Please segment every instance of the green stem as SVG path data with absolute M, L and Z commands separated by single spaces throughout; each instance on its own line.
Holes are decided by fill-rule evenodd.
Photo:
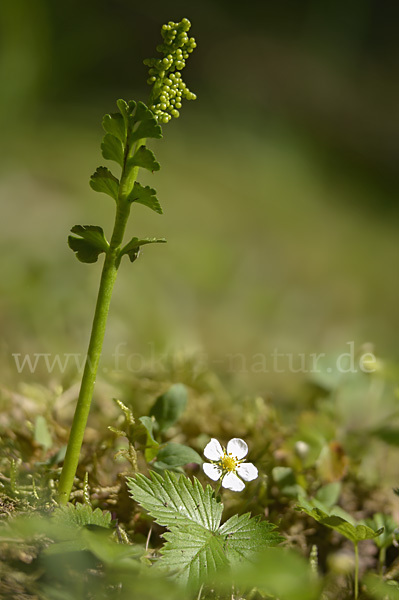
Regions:
M 73 482 L 79 460 L 80 452 L 89 412 L 104 338 L 106 324 L 112 292 L 116 277 L 117 271 L 113 254 L 109 253 L 105 260 L 102 273 L 90 340 L 79 396 L 75 412 L 63 468 L 60 479 L 58 493 L 58 500 L 60 504 L 66 504 L 73 486 Z
M 63 505 L 68 502 L 77 468 L 84 434 L 90 409 L 98 367 L 101 355 L 107 320 L 113 289 L 117 274 L 119 248 L 122 242 L 130 210 L 130 204 L 121 197 L 118 201 L 114 227 L 109 250 L 106 255 L 101 277 L 97 301 L 87 356 L 78 400 L 75 412 L 63 467 L 61 474 L 58 491 L 58 502 Z
M 138 167 L 132 168 L 128 173 L 126 167 L 130 152 L 127 134 L 125 142 L 123 165 L 119 188 L 116 210 L 115 222 L 109 248 L 107 252 L 102 272 L 90 339 L 80 391 L 72 425 L 65 458 L 58 489 L 58 502 L 63 505 L 68 502 L 77 468 L 85 430 L 90 409 L 103 343 L 110 303 L 120 261 L 119 252 L 123 239 L 130 212 L 131 204 L 127 199 L 137 177 Z M 136 149 L 146 141 L 144 140 L 137 140 Z M 128 122 L 125 127 L 128 131 Z
M 214 498 L 217 498 L 218 495 L 221 487 L 221 480 L 219 480 L 214 491 Z
M 357 600 L 358 596 L 359 588 L 359 562 L 358 543 L 356 542 L 354 543 L 355 555 L 355 575 L 354 592 L 354 596 L 355 600 Z

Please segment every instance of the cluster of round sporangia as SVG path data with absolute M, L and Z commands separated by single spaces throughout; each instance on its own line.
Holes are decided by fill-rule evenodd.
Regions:
M 164 42 L 157 47 L 157 51 L 163 54 L 163 58 L 146 59 L 144 63 L 150 67 L 148 83 L 153 86 L 153 102 L 150 107 L 160 122 L 167 123 L 172 117 L 179 118 L 179 110 L 182 105 L 182 99 L 192 100 L 196 99 L 196 95 L 190 91 L 182 79 L 180 71 L 185 67 L 185 61 L 196 46 L 195 39 L 186 35 L 192 25 L 188 19 L 183 19 L 179 24 L 171 21 L 163 26 L 161 31 Z

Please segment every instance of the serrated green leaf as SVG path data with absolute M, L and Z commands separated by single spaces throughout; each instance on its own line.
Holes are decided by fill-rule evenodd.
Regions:
M 148 186 L 143 187 L 140 183 L 136 182 L 135 181 L 133 189 L 126 199 L 130 202 L 136 202 L 144 205 L 150 208 L 159 214 L 162 214 L 162 209 L 156 196 L 156 191 Z
M 70 230 L 81 237 L 78 238 L 73 236 L 68 236 L 68 245 L 76 254 L 79 261 L 86 263 L 92 263 L 97 261 L 99 254 L 108 250 L 109 245 L 104 235 L 102 228 L 97 226 L 84 226 L 76 225 Z
M 101 145 L 102 153 L 103 157 L 108 160 L 112 160 L 118 163 L 123 168 L 124 154 L 122 144 L 120 140 L 113 135 L 107 133 L 104 137 Z
M 154 462 L 154 467 L 162 470 L 169 469 L 174 469 L 190 463 L 202 464 L 203 461 L 200 455 L 193 449 L 187 446 L 181 444 L 169 442 L 159 450 L 155 464 Z
M 133 478 L 128 478 L 127 482 L 131 495 L 159 524 L 170 528 L 177 524 L 183 526 L 196 523 L 212 531 L 216 531 L 220 523 L 223 507 L 214 497 L 213 490 L 209 485 L 204 489 L 195 477 L 192 483 L 186 476 L 178 476 L 173 473 L 166 471 L 164 477 L 152 471 L 150 474 L 151 480 L 140 474 Z
M 254 559 L 260 551 L 271 546 L 276 545 L 284 540 L 275 530 L 276 526 L 266 521 L 260 521 L 260 517 L 251 518 L 250 513 L 239 515 L 234 515 L 220 527 L 219 532 L 225 538 L 225 551 L 229 561 L 230 565 L 234 566 L 239 563 Z
M 163 238 L 158 239 L 156 238 L 151 238 L 139 239 L 136 237 L 134 237 L 122 248 L 119 254 L 119 259 L 125 254 L 129 256 L 131 262 L 133 262 L 137 259 L 139 252 L 140 246 L 156 243 L 166 243 L 166 240 Z
M 375 531 L 369 527 L 363 524 L 359 524 L 351 523 L 341 516 L 334 514 L 329 515 L 319 508 L 315 507 L 310 503 L 301 498 L 301 502 L 297 507 L 320 523 L 330 528 L 335 530 L 354 543 L 368 539 L 373 539 L 377 537 L 382 533 L 384 529 L 383 527 Z
M 106 114 L 103 119 L 102 124 L 105 131 L 119 139 L 122 144 L 124 144 L 126 139 L 126 128 L 124 119 L 121 113 L 113 113 L 111 114 Z
M 146 169 L 152 172 L 160 170 L 160 164 L 156 160 L 154 153 L 145 146 L 140 146 L 136 152 L 134 153 L 133 157 L 128 160 L 128 165 L 141 167 Z
M 157 398 L 153 406 L 150 411 L 150 416 L 154 416 L 161 432 L 163 432 L 176 423 L 186 408 L 188 398 L 187 389 L 183 384 L 175 384 L 170 387 L 168 391 Z
M 78 528 L 90 525 L 96 525 L 100 527 L 107 528 L 111 527 L 111 513 L 107 512 L 102 512 L 98 507 L 94 510 L 88 505 L 79 504 L 73 505 L 69 503 L 67 505 L 57 507 L 52 514 L 52 519 L 54 522 L 65 526 Z
M 167 532 L 163 536 L 167 541 L 162 550 L 162 559 L 158 567 L 174 572 L 176 579 L 183 585 L 198 589 L 204 581 L 214 581 L 229 565 L 224 549 L 224 542 L 223 537 L 197 524 L 193 524 L 189 526 L 179 527 L 178 531 Z
M 95 173 L 91 176 L 90 183 L 91 188 L 95 191 L 107 194 L 117 201 L 118 197 L 119 185 L 119 180 L 112 174 L 110 170 L 105 167 L 98 167 Z

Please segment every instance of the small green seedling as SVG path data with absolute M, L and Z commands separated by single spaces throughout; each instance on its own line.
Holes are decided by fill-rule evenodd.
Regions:
M 122 259 L 126 255 L 132 263 L 138 258 L 142 246 L 155 243 L 164 243 L 164 239 L 134 237 L 125 244 L 124 237 L 126 227 L 133 204 L 143 204 L 157 213 L 163 213 L 154 188 L 141 185 L 137 180 L 140 168 L 155 172 L 161 168 L 153 153 L 147 146 L 147 139 L 162 139 L 162 124 L 166 124 L 173 117 L 178 117 L 183 99 L 192 100 L 196 97 L 188 88 L 182 78 L 181 73 L 187 59 L 196 46 L 194 38 L 187 36 L 191 24 L 186 18 L 178 23 L 170 22 L 162 27 L 163 43 L 156 48 L 162 57 L 145 60 L 145 64 L 150 67 L 148 83 L 152 86 L 148 106 L 141 102 L 118 100 L 117 105 L 119 112 L 105 115 L 102 125 L 106 133 L 101 146 L 103 158 L 117 163 L 119 172 L 118 177 L 106 167 L 100 165 L 89 181 L 92 189 L 110 196 L 115 203 L 115 220 L 112 234 L 109 242 L 100 226 L 92 225 L 77 225 L 72 228 L 72 235 L 68 239 L 68 244 L 82 263 L 95 263 L 101 254 L 105 256 L 87 356 L 78 400 L 58 489 L 58 502 L 65 505 L 69 498 L 78 463 L 99 364 L 113 288 Z
M 355 557 L 354 590 L 354 598 L 357 600 L 359 592 L 359 560 L 358 545 L 360 541 L 371 539 L 375 539 L 383 533 L 385 527 L 381 527 L 375 531 L 366 525 L 361 523 L 351 522 L 342 515 L 334 514 L 339 509 L 334 510 L 329 514 L 320 508 L 321 504 L 317 500 L 309 503 L 305 498 L 301 498 L 297 508 L 310 516 L 318 522 L 336 531 L 351 541 L 354 545 Z

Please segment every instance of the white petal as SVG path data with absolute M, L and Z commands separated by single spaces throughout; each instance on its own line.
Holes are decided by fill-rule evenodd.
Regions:
M 213 438 L 212 438 L 210 442 L 205 446 L 204 453 L 205 457 L 209 459 L 210 460 L 216 460 L 214 461 L 220 460 L 223 456 L 223 450 L 220 444 L 217 439 Z
M 251 481 L 257 478 L 258 476 L 258 469 L 251 463 L 245 463 L 238 465 L 236 470 L 238 475 L 245 481 Z
M 231 472 L 228 472 L 224 477 L 222 481 L 222 486 L 227 489 L 237 492 L 241 491 L 245 488 L 245 484 L 239 479 L 235 473 Z
M 222 474 L 222 470 L 220 468 L 213 464 L 207 463 L 203 463 L 203 470 L 208 477 L 214 481 L 218 480 Z
M 227 447 L 227 453 L 240 460 L 246 456 L 248 452 L 248 447 L 245 441 L 239 438 L 233 438 L 228 442 Z

